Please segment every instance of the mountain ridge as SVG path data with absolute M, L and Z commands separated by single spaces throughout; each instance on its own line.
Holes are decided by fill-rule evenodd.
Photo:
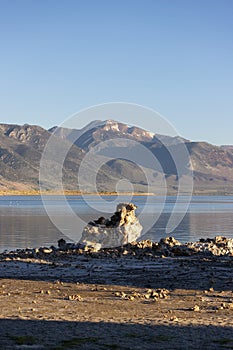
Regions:
M 173 160 L 168 151 L 172 151 L 174 155 L 179 152 L 179 146 L 184 143 L 190 155 L 193 166 L 194 193 L 233 194 L 233 145 L 215 146 L 205 142 L 193 142 L 180 137 L 173 137 L 155 134 L 135 126 L 130 126 L 110 119 L 104 121 L 96 120 L 81 129 L 73 129 L 54 127 L 47 130 L 37 125 L 0 124 L 0 190 L 6 191 L 19 190 L 39 191 L 39 178 L 40 160 L 49 138 L 53 135 L 61 148 L 66 142 L 70 143 L 70 149 L 64 162 L 63 175 L 66 190 L 78 191 L 78 170 L 84 156 L 94 147 L 104 141 L 114 140 L 132 140 L 148 149 L 161 164 L 169 192 L 176 193 L 178 187 L 177 170 Z M 97 176 L 98 182 L 97 188 L 101 192 L 115 192 L 118 180 L 125 179 L 133 182 L 135 192 L 147 192 L 147 183 L 138 165 L 124 159 L 116 158 L 103 165 Z M 153 169 L 146 169 L 152 180 L 156 193 L 156 176 L 163 176 L 160 169 L 156 169 L 156 175 Z M 183 177 L 188 172 L 188 165 L 184 164 L 182 171 Z M 87 192 L 91 190 L 86 183 Z

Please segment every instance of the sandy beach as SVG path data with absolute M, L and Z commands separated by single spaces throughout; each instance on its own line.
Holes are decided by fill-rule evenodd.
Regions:
M 165 256 L 161 250 L 146 247 L 142 248 L 129 245 L 125 248 L 104 250 L 99 252 L 84 251 L 77 249 L 61 251 L 56 248 L 51 249 L 45 248 L 0 254 L 0 327 L 1 331 L 0 342 L 0 349 L 176 349 L 233 349 L 233 285 L 232 278 L 233 258 L 230 254 L 217 256 L 205 253 L 198 253 L 187 256 Z

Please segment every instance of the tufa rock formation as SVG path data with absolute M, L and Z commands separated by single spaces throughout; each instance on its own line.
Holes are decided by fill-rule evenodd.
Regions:
M 135 215 L 135 209 L 137 208 L 134 204 L 130 203 L 122 203 L 117 206 L 115 214 L 109 219 L 102 217 L 95 221 L 89 222 L 82 232 L 82 236 L 79 242 L 87 247 L 95 248 L 96 251 L 102 248 L 113 247 L 117 247 L 137 240 L 140 236 L 142 229 L 142 227 L 139 221 Z

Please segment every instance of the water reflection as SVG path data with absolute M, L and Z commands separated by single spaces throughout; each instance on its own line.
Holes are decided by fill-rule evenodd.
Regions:
M 59 238 L 64 237 L 60 232 L 51 222 L 49 218 L 45 215 L 21 215 L 12 216 L 14 215 L 2 216 L 1 214 L 0 221 L 0 250 L 30 247 L 38 247 L 42 245 L 49 246 L 56 243 Z
M 23 197 L 12 198 L 3 196 L 0 200 L 0 250 L 9 249 L 32 247 L 56 245 L 58 239 L 62 238 L 66 238 L 53 224 L 48 217 L 43 207 L 40 197 L 33 198 Z M 223 235 L 227 237 L 233 237 L 232 229 L 233 225 L 233 197 L 194 197 L 188 212 L 179 225 L 170 235 L 183 242 L 188 241 L 194 241 L 202 238 L 213 237 L 217 235 Z M 168 197 L 163 212 L 159 219 L 149 231 L 144 234 L 143 238 L 147 239 L 158 240 L 162 237 L 166 236 L 166 228 L 174 203 L 174 197 Z M 84 203 L 81 197 L 72 197 L 70 200 L 72 207 L 77 214 L 85 223 L 100 216 L 101 212 L 97 212 L 93 210 Z M 146 211 L 141 218 L 142 222 L 153 221 L 156 210 L 159 208 L 161 198 L 155 196 L 154 202 L 149 204 Z M 53 197 L 50 204 L 54 206 L 54 210 L 59 216 L 61 222 L 67 220 L 62 211 L 62 204 Z M 144 197 L 135 197 L 133 200 L 138 207 L 139 215 L 145 202 Z M 76 230 L 81 231 L 81 227 Z M 182 203 L 180 209 L 182 211 Z M 105 211 L 108 211 L 106 206 Z M 80 237 L 81 232 L 78 232 Z M 106 213 L 102 213 L 106 216 Z

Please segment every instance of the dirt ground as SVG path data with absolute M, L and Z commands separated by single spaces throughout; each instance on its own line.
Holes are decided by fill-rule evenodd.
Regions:
M 50 259 L 38 259 L 0 256 L 0 349 L 141 349 L 233 349 L 233 257 L 196 257 L 141 259 L 127 256 L 115 259 L 105 258 L 93 258 L 78 255 L 62 257 L 55 262 Z

